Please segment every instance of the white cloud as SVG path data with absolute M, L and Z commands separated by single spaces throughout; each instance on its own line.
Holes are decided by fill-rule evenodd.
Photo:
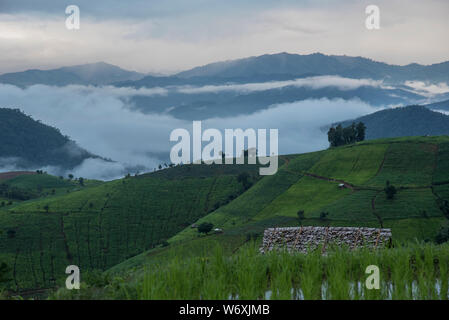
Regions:
M 436 96 L 434 95 L 448 93 L 449 91 L 449 85 L 446 83 L 431 84 L 420 81 L 406 81 L 404 84 L 414 89 L 419 94 L 429 97 Z
M 262 91 L 290 86 L 299 87 L 307 87 L 313 89 L 320 89 L 326 87 L 335 87 L 341 90 L 351 90 L 356 89 L 362 86 L 383 87 L 382 81 L 378 81 L 369 79 L 357 79 L 345 78 L 337 76 L 318 76 L 314 77 L 310 77 L 285 81 L 273 81 L 261 83 L 232 84 L 226 85 L 208 85 L 200 87 L 181 87 L 176 90 L 183 93 L 191 94 L 213 92 L 228 91 L 247 92 Z
M 99 61 L 105 61 L 138 71 L 176 71 L 216 61 L 284 51 L 305 54 L 319 51 L 329 54 L 343 54 L 368 57 L 389 63 L 404 64 L 415 62 L 428 64 L 448 60 L 449 42 L 445 40 L 449 26 L 447 15 L 449 5 L 448 1 L 436 0 L 423 1 L 417 0 L 407 1 L 407 6 L 401 0 L 380 0 L 375 3 L 380 7 L 381 21 L 381 30 L 370 31 L 365 28 L 365 7 L 372 3 L 367 0 L 328 2 L 316 4 L 298 2 L 289 4 L 249 5 L 215 9 L 205 4 L 193 10 L 181 10 L 168 6 L 161 14 L 151 14 L 147 18 L 121 15 L 101 15 L 101 19 L 96 19 L 94 14 L 84 15 L 81 7 L 81 30 L 69 31 L 65 28 L 63 7 L 58 15 L 55 9 L 51 15 L 26 13 L 14 14 L 0 14 L 0 49 L 2 53 L 0 60 L 0 72 L 31 68 L 45 68 Z
M 174 144 L 169 141 L 170 132 L 178 127 L 192 130 L 192 122 L 178 119 L 162 114 L 144 114 L 130 109 L 125 100 L 120 98 L 120 93 L 127 95 L 135 89 L 122 89 L 110 95 L 111 88 L 101 88 L 77 86 L 57 87 L 38 85 L 23 89 L 8 85 L 0 85 L 0 107 L 18 107 L 33 118 L 58 128 L 77 142 L 82 147 L 91 152 L 118 161 L 114 163 L 91 159 L 86 161 L 72 171 L 75 175 L 90 178 L 111 179 L 123 175 L 129 167 L 141 166 L 150 171 L 161 163 L 160 155 L 168 155 L 170 149 Z M 321 99 L 303 101 L 294 103 L 275 105 L 268 109 L 252 114 L 226 118 L 212 118 L 204 121 L 204 128 L 210 127 L 219 129 L 252 128 L 275 128 L 279 129 L 279 149 L 281 154 L 306 152 L 326 148 L 328 144 L 326 135 L 319 128 L 333 122 L 357 117 L 377 110 L 367 104 L 358 100 L 345 101 L 340 99 L 333 100 Z M 57 168 L 46 168 L 49 172 L 60 174 Z M 8 161 L 8 169 L 12 168 L 13 162 Z
M 379 110 L 357 99 L 351 100 L 335 99 L 331 100 L 324 98 L 316 100 L 307 100 L 291 103 L 280 104 L 253 114 L 227 118 L 217 118 L 209 119 L 204 122 L 204 127 L 217 128 L 223 130 L 226 128 L 252 128 L 279 129 L 279 146 L 280 154 L 285 154 L 309 152 L 324 149 L 328 147 L 327 135 L 320 128 L 335 122 L 351 119 Z

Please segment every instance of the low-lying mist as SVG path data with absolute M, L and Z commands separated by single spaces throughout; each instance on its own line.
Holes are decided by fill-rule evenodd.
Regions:
M 169 150 L 174 144 L 169 141 L 170 132 L 178 127 L 192 130 L 192 122 L 175 118 L 166 114 L 144 114 L 134 110 L 128 98 L 136 93 L 136 89 L 127 88 L 74 86 L 58 87 L 35 85 L 24 89 L 9 85 L 0 85 L 0 107 L 12 107 L 20 109 L 37 120 L 60 129 L 62 133 L 74 140 L 83 148 L 96 155 L 114 160 L 110 162 L 99 159 L 88 159 L 69 172 L 77 177 L 92 178 L 108 180 L 120 177 L 133 170 L 142 172 L 154 170 L 160 164 L 169 161 Z M 308 100 L 291 103 L 273 105 L 269 108 L 252 114 L 226 118 L 211 118 L 203 121 L 203 130 L 207 128 L 216 128 L 224 132 L 225 128 L 235 129 L 260 128 L 274 128 L 279 130 L 279 154 L 308 152 L 328 148 L 327 135 L 320 128 L 331 123 L 361 116 L 379 110 L 357 99 L 349 100 L 330 100 L 325 98 L 316 100 Z M 0 162 L 0 171 L 37 168 L 15 168 L 13 159 L 6 162 Z M 139 94 L 170 94 L 161 88 L 139 90 Z M 66 175 L 70 173 L 54 167 L 46 167 L 47 172 L 59 175 Z

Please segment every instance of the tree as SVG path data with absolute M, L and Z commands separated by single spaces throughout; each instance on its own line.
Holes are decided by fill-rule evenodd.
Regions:
M 421 215 L 422 217 L 427 219 L 428 218 L 429 218 L 427 214 L 427 211 L 426 210 L 422 210 L 421 213 Z
M 328 132 L 328 140 L 331 147 L 335 147 L 362 141 L 365 139 L 365 132 L 366 128 L 364 124 L 360 121 L 357 125 L 353 122 L 351 125 L 343 128 L 341 124 L 338 124 L 335 128 L 331 127 Z
M 356 138 L 356 133 L 355 124 L 353 123 L 352 122 L 351 126 L 345 127 L 342 132 L 343 134 L 343 140 L 344 144 L 351 144 L 355 142 Z
M 74 175 L 72 174 L 68 174 L 68 177 L 71 181 L 74 177 Z
M 1 262 L 0 260 L 0 288 L 1 288 L 3 284 L 10 281 L 11 279 L 9 276 L 11 269 L 5 262 Z
M 327 212 L 321 212 L 320 215 L 320 220 L 325 220 L 329 213 Z
M 169 246 L 169 242 L 165 240 L 164 240 L 162 241 L 161 242 L 161 247 L 165 247 Z
M 212 230 L 213 226 L 213 224 L 212 223 L 204 222 L 198 226 L 198 232 L 206 234 Z
M 82 186 L 84 186 L 84 178 L 80 177 L 79 180 L 79 184 Z
M 448 241 L 449 239 L 449 227 L 446 226 L 441 228 L 436 237 L 435 240 L 438 244 L 441 244 Z
M 440 209 L 449 220 L 449 201 L 447 200 L 443 200 L 439 207 Z
M 366 126 L 365 125 L 363 122 L 359 122 L 356 127 L 356 140 L 357 142 L 364 141 L 365 139 Z
M 388 200 L 389 199 L 393 199 L 395 195 L 397 192 L 396 188 L 392 185 L 391 185 L 389 181 L 386 181 L 386 186 L 384 190 L 386 194 Z
M 14 238 L 16 234 L 16 231 L 12 229 L 9 229 L 7 232 L 7 237 L 10 239 Z
M 250 181 L 249 180 L 250 176 L 247 172 L 243 172 L 238 175 L 237 180 L 238 182 L 242 183 L 243 186 L 246 191 L 252 185 Z
M 297 213 L 298 220 L 301 222 L 301 220 L 305 219 L 304 218 L 304 210 L 299 210 Z
M 344 144 L 343 135 L 343 128 L 340 123 L 335 129 L 334 146 L 339 146 Z
M 43 207 L 44 209 L 48 214 L 49 210 L 49 205 L 47 204 Z
M 328 133 L 328 140 L 331 147 L 334 147 L 335 146 L 335 142 L 336 130 L 334 127 L 331 127 L 328 132 L 327 135 Z

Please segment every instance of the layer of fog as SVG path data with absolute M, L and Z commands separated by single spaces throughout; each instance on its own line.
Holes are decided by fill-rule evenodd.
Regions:
M 177 119 L 165 114 L 143 114 L 133 110 L 124 97 L 134 94 L 134 89 L 126 88 L 115 89 L 77 86 L 57 87 L 38 85 L 23 89 L 8 85 L 0 85 L 0 107 L 16 107 L 36 119 L 60 129 L 62 133 L 68 135 L 82 147 L 94 154 L 117 161 L 108 162 L 97 159 L 88 159 L 71 171 L 76 177 L 111 179 L 122 176 L 131 168 L 140 167 L 140 171 L 152 171 L 160 164 L 168 161 L 168 154 L 174 143 L 169 141 L 170 132 L 178 127 L 192 130 L 192 122 Z M 308 152 L 326 148 L 328 144 L 326 134 L 319 128 L 330 123 L 353 118 L 376 111 L 373 107 L 359 100 L 321 100 L 309 100 L 286 104 L 275 105 L 270 108 L 253 114 L 227 118 L 214 118 L 203 121 L 203 128 L 216 128 L 224 132 L 224 128 L 255 128 L 279 128 L 279 154 Z M 60 175 L 69 173 L 50 167 L 45 169 L 49 172 Z M 4 166 L 0 171 L 9 171 L 15 164 L 10 162 L 8 166 Z M 166 94 L 161 91 L 146 92 L 146 94 Z
M 428 83 L 421 81 L 405 81 L 405 85 L 413 89 L 415 93 L 417 93 L 427 97 L 431 97 L 436 95 L 441 94 L 449 93 L 449 86 L 448 84 L 443 82 L 436 84 Z
M 337 76 L 317 76 L 313 77 L 310 77 L 284 81 L 273 81 L 261 83 L 232 84 L 226 85 L 210 85 L 199 87 L 191 87 L 179 88 L 178 91 L 184 93 L 200 93 L 215 92 L 228 91 L 247 92 L 262 91 L 290 86 L 299 87 L 307 87 L 313 89 L 320 89 L 326 87 L 335 87 L 341 90 L 351 90 L 356 89 L 362 86 L 384 87 L 382 81 L 367 79 L 354 79 Z

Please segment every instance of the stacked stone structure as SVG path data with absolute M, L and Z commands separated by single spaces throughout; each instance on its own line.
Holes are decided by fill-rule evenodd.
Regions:
M 390 245 L 392 234 L 390 229 L 384 229 L 359 227 L 320 227 L 306 226 L 304 227 L 293 227 L 271 228 L 265 230 L 262 246 L 259 250 L 263 253 L 273 250 L 280 249 L 285 249 L 289 251 L 297 251 L 306 253 L 310 250 L 313 250 L 320 246 L 323 252 L 330 246 L 335 245 L 342 247 L 345 246 L 350 249 L 365 247 L 374 248 L 384 247 Z

